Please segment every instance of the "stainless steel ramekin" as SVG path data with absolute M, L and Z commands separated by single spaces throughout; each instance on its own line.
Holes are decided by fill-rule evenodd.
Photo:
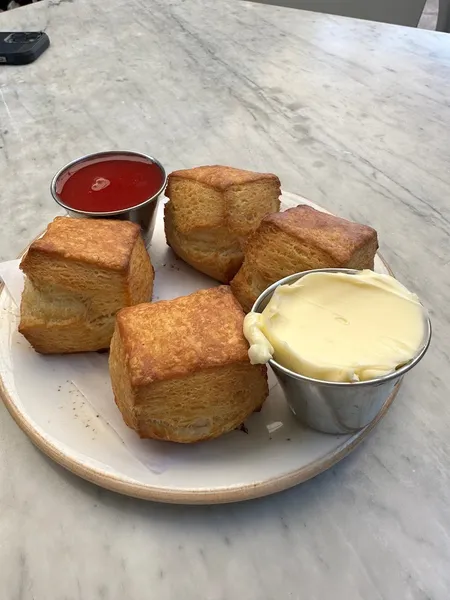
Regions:
M 55 201 L 67 211 L 70 216 L 80 218 L 107 218 L 127 220 L 137 223 L 141 226 L 146 243 L 150 241 L 154 231 L 156 212 L 159 197 L 166 187 L 167 177 L 165 170 L 161 163 L 156 159 L 152 157 L 141 153 L 130 151 L 108 151 L 95 153 L 83 156 L 67 164 L 58 171 L 52 179 L 50 187 L 51 193 Z M 62 200 L 59 194 L 61 187 L 70 171 L 76 171 L 85 165 L 111 158 L 121 157 L 137 157 L 157 165 L 160 169 L 163 178 L 163 182 L 158 191 L 154 195 L 138 205 L 125 209 L 108 212 L 92 212 L 75 209 L 66 205 Z
M 272 359 L 269 363 L 275 374 L 284 392 L 287 401 L 294 415 L 304 424 L 317 431 L 333 434 L 347 434 L 357 432 L 369 424 L 377 415 L 401 381 L 404 375 L 413 369 L 425 355 L 431 340 L 431 323 L 424 310 L 424 317 L 426 324 L 423 344 L 413 360 L 392 373 L 382 377 L 366 381 L 352 383 L 344 382 L 332 382 L 314 379 L 296 373 L 284 367 Z M 294 274 L 275 283 L 262 293 L 253 306 L 252 312 L 261 313 L 267 305 L 278 286 L 293 283 L 307 274 L 318 272 L 340 272 L 354 274 L 359 271 L 347 269 L 320 269 Z

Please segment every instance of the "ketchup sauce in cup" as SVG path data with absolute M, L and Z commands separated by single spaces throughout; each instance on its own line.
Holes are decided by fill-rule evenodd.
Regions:
M 118 218 L 140 223 L 147 242 L 153 233 L 155 215 L 158 199 L 165 187 L 167 180 L 165 170 L 159 161 L 152 157 L 135 152 L 123 151 L 112 151 L 88 155 L 71 162 L 60 170 L 54 177 L 51 183 L 51 193 L 56 202 L 65 208 L 70 216 L 90 218 Z

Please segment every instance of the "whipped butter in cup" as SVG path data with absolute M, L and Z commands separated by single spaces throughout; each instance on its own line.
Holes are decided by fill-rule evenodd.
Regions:
M 392 277 L 367 270 L 325 269 L 294 275 L 277 282 L 262 294 L 244 320 L 244 334 L 249 343 L 249 358 L 253 364 L 269 363 L 280 381 L 292 410 L 304 422 L 316 429 L 332 433 L 346 433 L 359 430 L 370 422 L 380 410 L 404 374 L 422 358 L 429 344 L 431 333 L 430 322 L 417 296 Z
M 424 310 L 417 297 L 392 277 L 365 270 L 354 274 L 339 272 L 313 272 L 299 279 L 294 283 L 277 287 L 263 313 L 251 313 L 245 317 L 244 334 L 250 345 L 249 357 L 253 364 L 264 363 L 273 358 L 281 365 L 297 373 L 320 380 L 352 382 L 373 379 L 391 373 L 414 358 L 423 343 L 425 328 Z

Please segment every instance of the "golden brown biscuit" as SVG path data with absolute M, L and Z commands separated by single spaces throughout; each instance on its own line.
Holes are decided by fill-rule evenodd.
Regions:
M 304 204 L 281 213 L 271 214 L 263 219 L 257 231 L 249 238 L 245 250 L 245 258 L 242 266 L 230 284 L 233 292 L 246 312 L 250 311 L 252 306 L 260 294 L 273 283 L 291 274 L 313 269 L 334 268 L 373 269 L 375 255 L 378 247 L 377 234 L 375 230 L 368 226 L 355 223 L 314 209 Z
M 198 270 L 224 283 L 228 283 L 238 270 L 243 260 L 242 245 L 248 235 L 255 231 L 264 215 L 279 210 L 280 182 L 276 175 L 265 173 L 259 173 L 222 166 L 204 166 L 191 169 L 176 171 L 169 175 L 166 194 L 170 200 L 165 207 L 165 227 L 167 242 L 178 256 Z
M 267 375 L 265 366 L 251 366 L 248 357 L 248 344 L 243 335 L 243 311 L 227 286 L 204 290 L 172 300 L 140 305 L 122 310 L 118 313 L 115 332 L 111 343 L 110 372 L 115 399 L 127 425 L 137 431 L 139 436 L 184 443 L 214 438 L 239 426 L 253 411 L 261 406 L 268 394 Z
M 114 328 L 115 313 L 121 308 L 151 299 L 154 273 L 138 225 L 126 221 L 97 219 L 84 219 L 57 217 L 48 227 L 43 237 L 32 243 L 20 266 L 26 276 L 25 286 L 22 298 L 19 330 L 37 351 L 43 353 L 64 353 L 90 351 L 108 348 Z

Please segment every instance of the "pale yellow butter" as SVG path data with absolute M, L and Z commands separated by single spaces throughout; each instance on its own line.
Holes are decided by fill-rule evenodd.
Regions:
M 349 382 L 362 381 L 384 376 L 414 358 L 424 341 L 425 325 L 424 310 L 417 297 L 392 277 L 366 270 L 356 274 L 320 272 L 306 275 L 293 284 L 278 287 L 267 306 L 261 314 L 251 313 L 244 318 L 244 334 L 250 344 L 249 357 L 252 364 L 262 364 L 273 358 L 281 365 L 297 373 L 320 380 Z

